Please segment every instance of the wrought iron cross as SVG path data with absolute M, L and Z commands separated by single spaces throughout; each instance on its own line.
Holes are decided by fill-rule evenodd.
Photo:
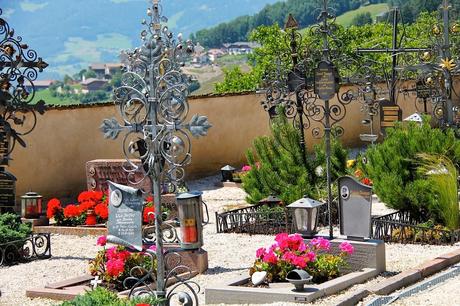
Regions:
M 42 99 L 35 104 L 31 104 L 35 96 L 35 87 L 33 83 L 37 78 L 39 72 L 41 72 L 49 65 L 40 58 L 35 50 L 29 49 L 28 45 L 22 42 L 22 37 L 18 36 L 15 37 L 15 32 L 4 18 L 0 18 L 0 166 L 7 166 L 10 159 L 10 154 L 14 149 L 16 142 L 26 148 L 26 144 L 22 137 L 32 132 L 36 125 L 36 112 L 42 115 L 45 111 L 45 103 Z M 0 8 L 0 15 L 3 13 Z M 26 117 L 30 117 L 28 121 Z
M 398 76 L 397 70 L 398 66 L 398 56 L 402 53 L 410 53 L 428 51 L 428 48 L 401 48 L 400 42 L 398 44 L 399 28 L 399 19 L 400 11 L 398 7 L 396 7 L 391 11 L 393 16 L 392 33 L 392 48 L 358 48 L 357 52 L 362 54 L 367 53 L 391 53 L 392 60 L 391 73 L 391 78 L 389 82 L 389 97 L 391 104 L 395 105 L 397 101 L 396 96 L 396 87 Z
M 106 138 L 116 139 L 122 131 L 126 132 L 123 141 L 123 149 L 127 163 L 126 170 L 130 179 L 135 180 L 135 173 L 141 168 L 144 174 L 142 180 L 131 182 L 138 185 L 145 179 L 150 180 L 154 197 L 157 270 L 155 296 L 169 299 L 172 294 L 166 295 L 165 268 L 165 259 L 163 249 L 161 199 L 162 183 L 174 186 L 185 177 L 184 166 L 191 162 L 191 142 L 188 133 L 196 137 L 205 136 L 211 126 L 206 116 L 193 115 L 189 122 L 185 121 L 189 111 L 189 106 L 187 101 L 189 78 L 181 71 L 185 58 L 193 52 L 193 45 L 191 41 L 183 41 L 180 33 L 176 40 L 165 24 L 168 19 L 162 15 L 162 7 L 159 0 L 153 0 L 153 4 L 147 11 L 150 21 L 142 21 L 147 28 L 140 33 L 144 44 L 132 52 L 126 52 L 126 71 L 122 77 L 122 85 L 114 90 L 115 101 L 119 106 L 123 123 L 119 124 L 115 118 L 104 120 L 100 128 Z M 142 166 L 137 165 L 134 159 L 141 157 Z M 143 281 L 138 281 L 136 285 L 141 285 Z

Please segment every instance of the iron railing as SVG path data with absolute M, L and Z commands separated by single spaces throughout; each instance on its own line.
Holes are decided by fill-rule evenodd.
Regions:
M 292 214 L 287 210 L 276 212 L 262 211 L 260 208 L 264 205 L 260 204 L 252 206 L 231 210 L 221 213 L 215 213 L 216 221 L 216 227 L 217 233 L 246 233 L 251 235 L 260 234 L 272 235 L 284 232 L 293 233 Z M 328 218 L 327 205 L 322 205 L 319 210 L 319 215 L 318 226 L 328 226 Z M 338 219 L 336 206 L 336 202 L 333 202 L 333 223 L 337 225 Z
M 23 239 L 0 244 L 0 266 L 9 265 L 22 262 L 25 262 L 37 259 L 46 259 L 51 257 L 51 246 L 50 233 L 42 233 L 38 234 L 33 234 L 27 238 Z
M 372 218 L 372 238 L 382 240 L 386 242 L 406 243 L 437 244 L 452 244 L 460 241 L 460 230 L 448 230 L 440 226 L 429 227 L 418 224 L 416 220 L 412 218 L 409 212 L 398 211 L 394 213 Z

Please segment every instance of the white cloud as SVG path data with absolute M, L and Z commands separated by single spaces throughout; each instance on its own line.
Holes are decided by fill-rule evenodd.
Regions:
M 22 10 L 30 12 L 34 12 L 41 9 L 45 8 L 48 4 L 48 2 L 42 3 L 36 3 L 29 1 L 31 0 L 27 0 L 20 3 L 20 5 Z
M 215 9 L 213 8 L 212 8 L 205 4 L 201 5 L 198 9 L 204 11 L 211 11 Z
M 7 18 L 11 17 L 14 12 L 15 12 L 15 10 L 10 8 L 8 8 L 2 11 L 2 17 Z

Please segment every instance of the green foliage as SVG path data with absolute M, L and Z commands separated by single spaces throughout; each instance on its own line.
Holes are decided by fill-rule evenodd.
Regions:
M 301 147 L 299 133 L 285 117 L 281 116 L 274 120 L 271 128 L 272 136 L 257 137 L 254 141 L 254 150 L 247 150 L 247 159 L 252 168 L 242 179 L 244 190 L 248 193 L 247 202 L 255 203 L 272 194 L 277 195 L 284 203 L 289 204 L 306 195 L 317 200 L 323 199 L 326 182 L 325 170 L 320 173 L 316 173 L 318 168 L 326 169 L 325 162 L 324 144 L 315 147 L 314 153 L 305 157 L 305 165 Z M 332 180 L 345 173 L 347 152 L 338 140 L 333 140 L 331 148 L 332 156 Z
M 388 4 L 392 7 L 396 6 L 400 7 L 402 16 L 405 23 L 410 23 L 414 21 L 418 16 L 424 12 L 432 12 L 437 11 L 439 7 L 442 2 L 441 0 L 387 0 Z M 458 14 L 460 11 L 460 2 L 450 0 L 450 4 Z
M 367 150 L 366 154 L 368 162 L 363 169 L 366 175 L 370 177 L 373 182 L 373 189 L 380 199 L 393 209 L 409 211 L 423 222 L 431 218 L 440 219 L 434 211 L 438 204 L 433 184 L 428 179 L 417 172 L 418 162 L 418 154 L 422 153 L 431 154 L 440 154 L 447 157 L 456 165 L 460 160 L 460 143 L 456 138 L 452 130 L 441 131 L 440 129 L 432 129 L 429 123 L 429 118 L 425 117 L 422 126 L 412 122 L 399 124 L 394 128 L 387 129 L 387 136 L 383 143 L 375 145 Z
M 110 291 L 102 287 L 99 287 L 91 291 L 87 291 L 84 295 L 79 295 L 72 300 L 63 302 L 60 306 L 134 306 L 139 303 L 147 303 L 151 305 L 159 305 L 161 301 L 153 297 L 144 298 L 128 299 L 123 299 L 118 297 L 116 293 Z
M 20 216 L 12 213 L 5 213 L 0 215 L 0 244 L 2 244 L 13 241 L 25 239 L 27 237 L 31 234 L 31 223 L 22 223 Z
M 310 264 L 312 265 L 308 267 L 307 272 L 313 277 L 312 281 L 315 283 L 321 283 L 332 279 L 340 276 L 340 269 L 348 264 L 347 263 L 344 257 L 326 253 L 322 253 L 324 254 L 320 254 L 315 258 L 317 259 Z
M 289 33 L 282 30 L 278 24 L 258 27 L 249 34 L 249 40 L 259 43 L 261 46 L 248 56 L 252 70 L 246 73 L 237 68 L 225 72 L 225 80 L 215 86 L 219 93 L 253 90 L 262 84 L 262 77 L 267 73 L 276 71 L 278 61 L 286 69 L 291 69 L 292 63 L 290 56 L 279 56 L 290 54 L 289 46 L 285 43 L 288 38 Z M 342 65 L 338 63 L 341 76 L 348 75 L 359 68 L 360 64 L 365 61 L 374 63 L 372 69 L 379 75 L 389 74 L 391 67 L 391 54 L 383 53 L 374 53 L 357 56 L 356 49 L 361 48 L 374 48 L 379 47 L 384 48 L 392 46 L 392 28 L 390 23 L 367 24 L 363 26 L 351 26 L 347 28 L 338 25 L 335 35 L 341 44 L 337 46 L 332 45 L 333 48 L 339 48 L 343 57 L 356 60 L 356 65 Z M 431 28 L 437 21 L 437 13 L 421 13 L 415 23 L 404 26 L 405 38 L 403 42 L 404 47 L 413 47 L 428 46 L 432 45 Z M 310 48 L 308 52 L 299 52 L 299 62 L 306 56 L 312 59 L 311 67 L 314 67 L 316 62 L 321 59 L 321 44 L 314 43 L 320 39 L 306 29 L 303 34 L 300 50 L 305 50 L 306 46 Z M 405 64 L 415 64 L 419 61 L 415 56 L 412 61 Z M 458 41 L 454 39 L 454 43 L 458 45 Z
M 367 13 L 361 13 L 355 16 L 352 21 L 351 24 L 357 26 L 362 26 L 368 24 L 372 24 L 373 22 L 373 20 L 370 12 L 365 12 Z
M 418 169 L 418 171 L 421 175 L 425 176 L 432 187 L 436 197 L 435 205 L 429 210 L 444 222 L 442 223 L 452 230 L 458 229 L 459 225 L 459 212 L 457 182 L 457 169 L 450 159 L 442 155 L 426 154 L 420 154 L 417 156 L 421 158 L 421 164 Z
M 223 68 L 224 76 L 224 81 L 219 83 L 215 83 L 215 93 L 233 93 L 253 90 L 257 89 L 258 81 L 256 77 L 253 73 L 245 73 L 241 71 L 240 67 L 234 66 L 233 68 L 227 69 Z
M 197 32 L 193 36 L 200 44 L 206 47 L 220 47 L 224 43 L 240 41 L 246 41 L 250 32 L 260 26 L 267 26 L 275 24 L 279 26 L 284 27 L 288 14 L 292 13 L 302 27 L 306 27 L 315 23 L 318 13 L 318 9 L 320 6 L 320 2 L 316 0 L 288 0 L 278 2 L 264 7 L 261 11 L 253 16 L 241 16 L 229 22 L 222 23 L 212 28 L 201 30 Z M 334 9 L 336 14 L 339 15 L 350 10 L 353 10 L 368 2 L 367 0 L 336 0 L 329 3 Z M 384 1 L 372 1 L 375 3 Z

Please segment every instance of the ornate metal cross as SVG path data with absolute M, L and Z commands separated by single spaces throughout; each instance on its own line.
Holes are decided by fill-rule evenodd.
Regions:
M 39 72 L 41 72 L 49 65 L 40 58 L 35 50 L 29 49 L 28 45 L 22 42 L 22 37 L 18 36 L 15 37 L 15 31 L 10 26 L 6 20 L 0 17 L 0 166 L 7 166 L 10 159 L 10 155 L 14 148 L 17 141 L 21 146 L 26 147 L 26 144 L 22 137 L 32 132 L 36 125 L 36 112 L 42 115 L 45 111 L 45 103 L 42 99 L 35 104 L 31 104 L 35 96 L 35 87 L 33 83 L 37 78 Z M 3 13 L 0 8 L 0 15 Z
M 185 176 L 184 168 L 191 160 L 191 142 L 188 133 L 196 137 L 205 136 L 211 126 L 205 116 L 195 115 L 186 123 L 189 107 L 187 100 L 189 79 L 181 70 L 187 56 L 194 52 L 192 41 L 183 41 L 180 33 L 176 40 L 165 24 L 167 18 L 162 15 L 162 7 L 159 0 L 153 0 L 152 7 L 147 10 L 149 21 L 142 21 L 147 28 L 141 32 L 141 37 L 144 42 L 142 46 L 131 52 L 124 52 L 126 71 L 122 77 L 122 85 L 114 91 L 115 101 L 118 105 L 123 122 L 119 124 L 115 118 L 104 120 L 100 128 L 106 138 L 116 139 L 122 131 L 126 132 L 123 141 L 123 150 L 127 163 L 125 168 L 131 181 L 135 179 L 135 174 L 140 167 L 145 175 L 138 181 L 130 182 L 138 185 L 145 179 L 150 180 L 154 197 L 157 271 L 155 296 L 166 297 L 165 268 L 162 235 L 161 198 L 162 186 L 167 185 L 174 191 L 178 184 Z M 141 167 L 134 160 L 140 158 L 142 162 Z

